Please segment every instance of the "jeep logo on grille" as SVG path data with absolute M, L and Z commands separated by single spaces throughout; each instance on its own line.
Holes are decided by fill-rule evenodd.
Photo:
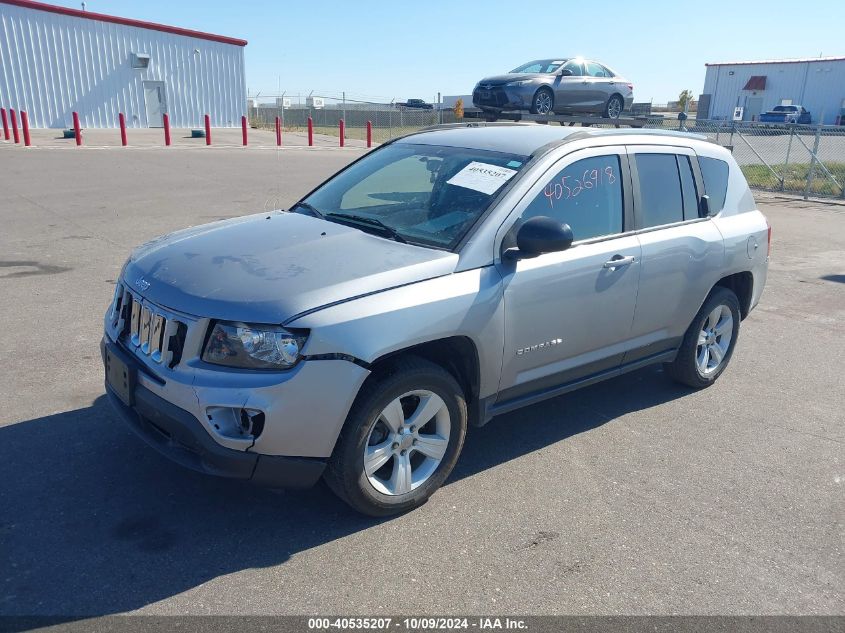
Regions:
M 141 291 L 145 291 L 149 288 L 151 284 L 141 276 L 134 281 L 134 285 Z

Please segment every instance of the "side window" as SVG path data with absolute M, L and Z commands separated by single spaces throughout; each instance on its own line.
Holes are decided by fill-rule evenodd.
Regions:
M 724 206 L 728 182 L 729 168 L 728 164 L 722 160 L 699 156 L 699 165 L 701 170 L 705 188 L 705 192 L 709 197 L 710 214 L 715 214 L 721 211 Z
M 677 155 L 678 166 L 681 180 L 683 200 L 683 216 L 684 220 L 689 220 L 699 218 L 698 205 L 699 195 L 698 195 L 692 170 L 689 156 L 683 155 Z
M 570 225 L 576 241 L 620 233 L 623 229 L 623 198 L 619 156 L 609 155 L 578 160 L 557 173 L 545 186 L 543 192 L 536 197 L 523 212 L 522 220 L 537 216 L 548 216 Z
M 582 68 L 581 63 L 574 61 L 570 61 L 563 65 L 562 70 L 567 70 L 571 71 L 572 76 L 581 76 L 584 74 Z
M 593 62 L 588 62 L 585 64 L 586 70 L 586 75 L 594 77 L 604 77 L 606 76 L 604 67 L 597 63 Z
M 657 154 L 639 153 L 634 157 L 638 174 L 641 207 L 639 211 L 643 228 L 658 226 L 682 221 L 684 217 L 683 201 L 677 161 L 675 154 Z

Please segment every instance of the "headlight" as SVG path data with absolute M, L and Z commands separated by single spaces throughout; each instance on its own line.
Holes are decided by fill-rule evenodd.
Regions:
M 301 333 L 293 333 L 277 326 L 216 322 L 205 345 L 202 358 L 205 362 L 233 367 L 256 369 L 284 369 L 294 366 L 300 357 L 300 352 L 308 336 Z
M 531 80 L 520 80 L 518 81 L 510 82 L 504 85 L 511 87 L 514 87 L 526 85 L 531 83 Z

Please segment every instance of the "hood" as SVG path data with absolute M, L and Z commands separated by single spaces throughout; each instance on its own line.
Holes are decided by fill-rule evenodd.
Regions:
M 548 78 L 550 75 L 546 74 L 532 73 L 508 73 L 506 74 L 487 77 L 478 82 L 479 86 L 489 84 L 492 86 L 497 86 L 516 81 L 538 79 Z
M 459 260 L 456 254 L 392 241 L 352 228 L 301 214 L 272 212 L 218 222 L 171 233 L 140 246 L 132 254 L 124 271 L 124 280 L 135 291 L 149 283 L 142 295 L 156 304 L 192 315 L 235 321 L 281 324 L 299 313 L 355 297 L 451 273 Z M 140 277 L 147 283 L 136 283 Z

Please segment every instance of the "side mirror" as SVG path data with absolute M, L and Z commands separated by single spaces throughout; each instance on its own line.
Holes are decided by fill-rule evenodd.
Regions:
M 702 195 L 699 200 L 699 217 L 708 217 L 711 215 L 710 200 L 708 195 Z
M 524 222 L 519 228 L 516 235 L 517 248 L 508 248 L 502 256 L 506 259 L 515 260 L 535 257 L 544 253 L 564 251 L 570 247 L 574 239 L 572 229 L 568 224 L 559 222 L 547 216 L 535 216 Z
M 572 76 L 573 74 L 572 70 L 568 69 L 564 69 L 560 71 L 560 75 L 563 76 Z

